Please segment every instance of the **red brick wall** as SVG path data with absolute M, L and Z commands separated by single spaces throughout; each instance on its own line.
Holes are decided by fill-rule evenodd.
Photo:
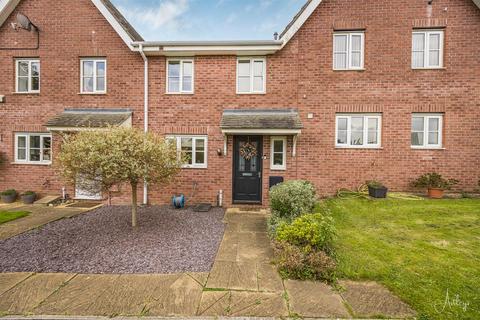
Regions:
M 372 1 L 325 0 L 298 33 L 283 50 L 267 58 L 267 93 L 263 95 L 236 95 L 236 56 L 195 56 L 195 95 L 165 95 L 166 61 L 164 57 L 151 57 L 150 62 L 150 129 L 161 134 L 208 134 L 208 169 L 184 169 L 172 185 L 152 188 L 150 194 L 152 203 L 168 201 L 173 193 L 190 194 L 194 180 L 199 184 L 193 201 L 215 202 L 218 190 L 224 190 L 225 204 L 230 205 L 232 197 L 232 137 L 228 137 L 228 156 L 217 156 L 217 149 L 223 149 L 223 137 L 219 128 L 222 110 L 238 108 L 298 108 L 305 127 L 298 142 L 296 159 L 291 157 L 292 139 L 288 143 L 287 171 L 283 175 L 288 179 L 307 179 L 313 181 L 322 195 L 332 194 L 339 188 L 353 188 L 368 179 L 380 180 L 393 190 L 406 190 L 411 180 L 424 173 L 435 170 L 449 177 L 461 180 L 458 189 L 472 190 L 480 178 L 480 126 L 477 120 L 480 115 L 480 10 L 469 0 L 435 0 L 430 11 L 426 1 L 410 0 Z M 22 1 L 21 10 L 46 31 L 39 52 L 0 52 L 1 77 L 0 94 L 7 93 L 7 103 L 0 106 L 8 125 L 1 128 L 3 139 L 0 146 L 12 154 L 12 132 L 24 125 L 33 130 L 67 106 L 131 107 L 135 110 L 134 125 L 140 127 L 142 122 L 143 84 L 142 74 L 143 66 L 140 56 L 132 54 L 88 0 L 78 1 L 75 14 L 67 12 L 67 5 L 54 3 L 60 8 L 56 20 L 42 12 L 41 5 L 52 6 L 53 0 Z M 382 112 L 382 150 L 335 149 L 335 112 Z M 444 68 L 440 70 L 411 70 L 411 34 L 414 26 L 445 26 Z M 360 28 L 365 28 L 365 71 L 332 71 L 332 34 L 335 28 Z M 444 113 L 444 150 L 412 150 L 410 146 L 411 113 L 428 111 Z M 108 57 L 109 93 L 104 96 L 79 96 L 79 55 L 104 55 Z M 28 56 L 40 56 L 42 63 L 42 93 L 38 96 L 12 96 L 14 74 L 12 55 Z M 0 187 L 37 188 L 43 176 L 51 176 L 52 169 L 33 166 L 10 166 L 1 176 Z M 268 158 L 264 163 L 263 197 L 266 201 L 269 174 L 282 175 L 281 171 L 270 174 Z M 19 36 L 4 27 L 0 31 L 0 39 Z M 54 33 L 59 27 L 47 21 L 55 21 L 66 28 L 61 35 Z M 270 139 L 267 135 L 264 139 L 265 154 L 270 154 Z M 63 24 L 58 18 L 62 12 L 70 18 Z M 314 113 L 314 119 L 307 119 L 307 113 Z M 93 42 L 92 30 L 97 31 Z M 54 183 L 56 189 L 62 184 Z

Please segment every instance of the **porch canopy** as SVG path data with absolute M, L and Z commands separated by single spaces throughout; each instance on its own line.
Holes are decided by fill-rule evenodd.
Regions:
M 227 135 L 293 135 L 293 156 L 295 156 L 297 139 L 300 134 L 303 127 L 298 111 L 295 109 L 286 109 L 262 109 L 250 110 L 240 109 L 224 110 L 220 126 L 221 130 L 225 137 L 224 153 L 226 154 L 227 150 L 226 145 L 226 139 Z
M 104 129 L 110 126 L 117 126 L 132 127 L 132 111 L 129 109 L 65 109 L 63 113 L 59 114 L 48 121 L 45 125 L 49 131 L 65 131 L 69 132 L 74 131 L 79 131 L 91 129 Z

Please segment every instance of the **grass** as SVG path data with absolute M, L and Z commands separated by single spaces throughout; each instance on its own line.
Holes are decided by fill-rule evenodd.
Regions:
M 407 200 L 401 199 L 373 200 L 358 198 L 356 199 L 330 199 L 320 202 L 316 211 L 320 211 L 327 206 L 333 213 L 338 234 L 337 245 L 339 277 L 357 280 L 364 279 L 379 281 L 400 297 L 417 311 L 420 319 L 480 319 L 480 199 L 442 200 Z
M 9 211 L 0 211 L 0 225 L 7 222 L 21 218 L 26 216 L 30 214 L 30 212 L 24 211 L 13 211 L 15 212 Z

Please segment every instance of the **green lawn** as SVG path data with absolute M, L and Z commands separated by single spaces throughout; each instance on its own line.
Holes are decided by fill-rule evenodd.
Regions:
M 480 319 L 480 199 L 444 200 L 408 200 L 330 199 L 320 202 L 318 210 L 325 205 L 331 210 L 335 218 L 338 233 L 337 246 L 340 277 L 354 279 L 367 279 L 381 282 L 414 308 L 422 319 Z
M 18 211 L 14 212 L 6 211 L 0 211 L 0 224 L 1 224 L 14 220 L 24 217 L 30 214 L 30 212 L 24 211 Z

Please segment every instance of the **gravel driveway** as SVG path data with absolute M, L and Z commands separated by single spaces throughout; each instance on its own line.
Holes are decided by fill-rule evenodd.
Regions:
M 206 213 L 193 212 L 191 209 L 175 210 L 168 207 L 158 207 L 139 208 L 138 220 L 139 226 L 135 231 L 131 226 L 130 206 L 114 206 L 112 207 L 103 207 L 94 211 L 71 218 L 50 223 L 40 228 L 0 242 L 0 272 L 57 272 L 80 273 L 160 273 L 195 272 L 209 272 L 224 233 L 224 209 L 216 208 Z

